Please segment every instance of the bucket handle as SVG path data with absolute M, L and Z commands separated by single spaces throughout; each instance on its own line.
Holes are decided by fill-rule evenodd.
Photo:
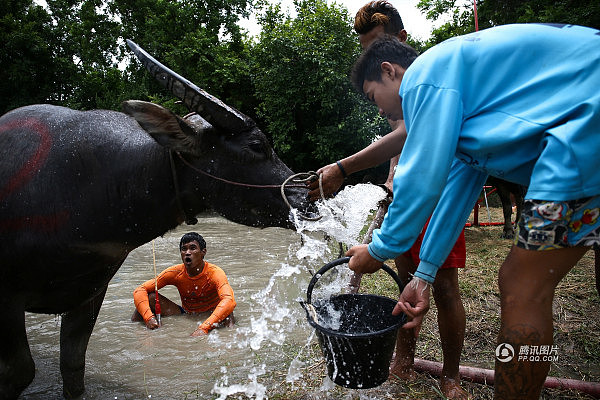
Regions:
M 307 303 L 311 304 L 312 291 L 318 279 L 327 271 L 339 265 L 348 263 L 351 257 L 344 257 L 337 259 L 330 262 L 325 265 L 318 271 L 313 276 L 308 286 L 307 291 Z M 404 286 L 402 282 L 398 276 L 391 268 L 384 264 L 380 267 L 391 276 L 397 284 L 399 288 L 400 293 L 402 293 Z

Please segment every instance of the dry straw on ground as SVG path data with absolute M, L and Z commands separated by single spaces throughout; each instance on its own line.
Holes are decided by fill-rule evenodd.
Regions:
M 465 232 L 467 245 L 467 267 L 459 273 L 460 289 L 467 316 L 466 332 L 461 364 L 476 367 L 493 369 L 497 334 L 499 327 L 499 299 L 497 281 L 498 270 L 510 248 L 512 241 L 500 238 L 501 226 L 468 227 Z M 594 254 L 590 250 L 557 288 L 554 306 L 555 343 L 558 347 L 559 361 L 551 365 L 550 376 L 600 382 L 600 298 L 595 288 L 594 265 Z M 324 392 L 320 390 L 327 373 L 316 339 L 309 351 L 303 350 L 305 366 L 302 379 L 292 384 L 285 383 L 286 369 L 269 376 L 270 399 L 444 399 L 439 390 L 438 378 L 421 372 L 415 382 L 389 381 L 377 388 L 365 390 L 350 390 L 337 387 Z M 436 319 L 436 308 L 432 299 L 432 306 L 423 326 L 417 346 L 417 357 L 434 361 L 443 361 Z M 384 274 L 374 274 L 363 277 L 362 291 L 397 297 L 397 289 L 391 280 Z M 463 381 L 463 387 L 476 399 L 493 399 L 493 387 Z M 577 392 L 551 389 L 544 389 L 541 399 L 590 399 L 591 397 Z M 497 221 L 502 221 L 500 209 L 494 207 L 491 211 L 491 219 Z M 286 365 L 297 355 L 293 347 L 283 350 L 289 359 Z M 487 221 L 487 211 L 484 207 L 480 216 L 480 222 Z M 272 381 L 281 382 L 273 387 Z

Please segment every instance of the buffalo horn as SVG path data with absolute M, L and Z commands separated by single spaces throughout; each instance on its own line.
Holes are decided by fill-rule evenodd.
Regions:
M 154 78 L 158 80 L 162 86 L 168 89 L 190 109 L 205 117 L 208 121 L 216 127 L 226 132 L 237 133 L 253 128 L 255 124 L 253 120 L 234 108 L 227 105 L 217 98 L 204 91 L 188 80 L 166 67 L 131 40 L 127 39 L 126 42 L 133 52 Z

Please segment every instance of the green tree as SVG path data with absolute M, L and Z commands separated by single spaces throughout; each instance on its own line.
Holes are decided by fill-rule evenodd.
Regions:
M 106 10 L 104 0 L 47 0 L 48 9 L 52 19 L 54 39 L 52 43 L 53 58 L 52 62 L 59 71 L 55 85 L 55 91 L 49 101 L 76 108 L 85 109 L 97 108 L 111 103 L 106 101 L 106 93 L 120 90 L 122 78 L 114 58 L 116 51 L 119 32 L 119 25 Z
M 249 55 L 244 35 L 237 23 L 241 17 L 248 15 L 251 0 L 181 0 L 177 1 L 157 0 L 113 0 L 109 9 L 122 20 L 122 39 L 131 39 L 155 56 L 159 61 L 205 90 L 244 112 L 254 109 L 252 98 L 248 95 L 254 92 L 247 87 L 250 83 L 248 64 Z M 172 108 L 174 102 L 171 95 L 162 90 L 152 79 L 147 79 L 148 73 L 137 63 L 132 63 L 127 71 L 131 80 L 140 83 L 138 94 L 144 93 Z M 129 50 L 123 43 L 121 57 L 132 57 Z
M 1 70 L 11 78 L 0 85 L 2 112 L 20 105 L 44 102 L 81 108 L 94 108 L 114 105 L 107 96 L 122 91 L 123 79 L 114 59 L 119 31 L 119 24 L 106 12 L 103 0 L 47 0 L 47 10 L 29 0 L 10 0 L 10 7 L 2 8 L 0 38 L 6 46 L 0 57 Z
M 544 0 L 522 1 L 511 0 L 507 1 L 491 0 L 487 0 L 480 3 L 478 11 L 484 27 L 502 24 L 532 22 L 559 23 L 581 25 L 596 28 L 600 28 L 600 3 L 596 0 L 562 0 L 558 1 L 554 0 Z
M 267 7 L 260 19 L 262 30 L 257 42 L 252 49 L 252 77 L 259 103 L 259 116 L 264 119 L 267 129 L 273 140 L 275 150 L 292 169 L 299 171 L 307 171 L 346 156 L 364 147 L 378 135 L 387 133 L 386 121 L 378 116 L 375 108 L 363 100 L 352 87 L 348 76 L 352 65 L 360 51 L 358 40 L 352 29 L 352 22 L 346 9 L 335 4 L 328 6 L 324 0 L 308 1 L 298 0 L 294 2 L 297 14 L 295 18 L 282 14 L 279 5 Z
M 129 98 L 151 98 L 174 103 L 172 96 L 159 87 L 137 62 L 126 69 L 121 68 L 133 57 L 123 42 L 125 38 L 132 38 L 170 67 L 224 100 L 239 108 L 247 103 L 253 111 L 248 64 L 249 57 L 244 35 L 237 24 L 240 16 L 247 15 L 250 0 L 47 0 L 47 9 L 34 4 L 32 0 L 8 0 L 8 6 L 0 8 L 0 39 L 5 47 L 0 55 L 0 66 L 9 78 L 0 85 L 0 111 L 6 111 L 19 105 L 46 102 L 82 109 L 103 108 L 119 109 L 122 101 Z
M 473 3 L 460 0 L 420 0 L 417 6 L 426 16 L 426 18 L 432 21 L 436 21 L 443 17 L 451 20 L 432 30 L 431 36 L 424 45 L 424 49 L 428 48 L 445 40 L 451 37 L 467 34 L 475 31 L 475 25 Z
M 29 104 L 45 102 L 52 95 L 56 78 L 57 71 L 53 66 L 53 59 L 52 44 L 53 38 L 50 15 L 40 6 L 35 5 L 29 0 L 9 0 L 6 5 L 0 8 L 0 42 L 4 48 L 0 52 L 0 70 L 3 74 L 2 84 L 0 84 L 0 115 L 14 108 Z
M 596 0 L 530 0 L 526 1 L 518 0 L 478 0 L 477 4 L 478 22 L 479 30 L 494 26 L 515 23 L 531 23 L 535 22 L 550 23 L 561 23 L 587 26 L 600 29 L 600 3 Z M 452 0 L 421 0 L 418 5 L 419 9 L 426 14 L 427 18 L 434 21 L 444 14 L 451 17 L 450 21 L 433 30 L 432 35 L 427 44 L 427 48 L 453 36 L 465 34 L 475 31 L 474 7 L 472 2 Z

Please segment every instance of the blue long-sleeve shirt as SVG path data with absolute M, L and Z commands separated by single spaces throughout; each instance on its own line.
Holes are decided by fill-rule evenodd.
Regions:
M 399 91 L 408 135 L 394 177 L 394 198 L 380 229 L 375 231 L 368 249 L 372 256 L 381 261 L 395 257 L 410 248 L 428 218 L 432 215 L 420 252 L 421 261 L 415 275 L 432 283 L 439 267 L 443 264 L 465 223 L 488 175 L 528 186 L 527 198 L 542 200 L 572 200 L 600 194 L 600 30 L 569 25 L 523 24 L 502 26 L 447 40 L 422 54 L 405 72 Z

